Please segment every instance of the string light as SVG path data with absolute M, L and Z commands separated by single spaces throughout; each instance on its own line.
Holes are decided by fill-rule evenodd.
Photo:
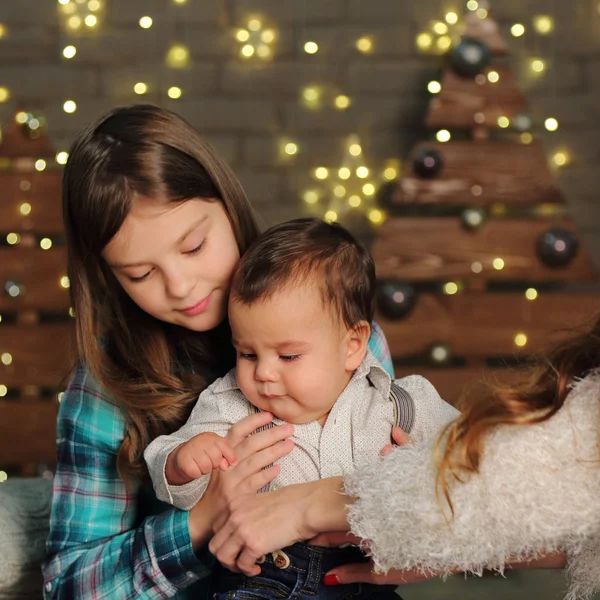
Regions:
M 286 154 L 291 156 L 297 154 L 298 150 L 298 147 L 296 143 L 290 142 L 285 145 L 284 150 Z
M 319 198 L 319 193 L 315 190 L 307 190 L 303 195 L 303 199 L 306 203 L 311 204 L 315 204 L 318 202 Z
M 497 257 L 496 259 L 495 257 L 492 263 L 493 268 L 498 271 L 503 270 L 505 266 L 505 261 L 501 258 Z
M 475 274 L 480 274 L 483 270 L 483 266 L 481 262 L 476 261 L 471 264 L 471 271 Z
M 437 81 L 430 81 L 427 88 L 429 92 L 433 94 L 437 94 L 441 91 L 442 87 L 440 83 Z
M 533 288 L 528 288 L 525 293 L 525 298 L 526 296 L 527 300 L 533 301 L 533 300 L 537 299 L 538 295 L 537 289 Z
M 496 71 L 490 71 L 487 76 L 488 80 L 492 83 L 496 83 L 499 81 L 500 77 L 498 72 Z
M 248 29 L 255 32 L 260 30 L 262 26 L 262 22 L 257 18 L 253 18 L 248 21 Z
M 76 16 L 73 16 L 68 19 L 67 24 L 69 28 L 73 29 L 77 29 L 81 27 L 82 21 L 80 17 Z
M 361 146 L 357 143 L 351 143 L 348 148 L 349 153 L 353 156 L 359 156 L 362 152 L 362 150 Z
M 27 121 L 29 117 L 28 118 L 28 114 L 22 111 L 17 113 L 15 117 L 15 121 L 20 124 L 25 124 Z
M 520 139 L 523 144 L 530 144 L 533 140 L 533 135 L 528 132 L 524 132 L 520 134 Z
M 52 246 L 52 240 L 49 238 L 42 238 L 40 241 L 40 247 L 44 250 L 49 250 Z
M 554 28 L 554 22 L 551 16 L 545 15 L 539 15 L 534 17 L 533 24 L 534 22 L 534 27 L 539 34 L 546 35 L 552 32 Z
M 514 24 L 511 28 L 511 34 L 515 37 L 520 37 L 524 34 L 526 30 L 523 24 L 517 23 L 518 24 Z
M 335 186 L 333 191 L 335 196 L 339 198 L 343 198 L 346 194 L 346 189 L 343 185 L 339 184 L 335 185 Z
M 71 100 L 67 100 L 63 105 L 63 108 L 64 112 L 71 114 L 75 112 L 77 110 L 77 106 L 75 102 Z
M 69 155 L 67 151 L 61 151 L 56 154 L 56 162 L 61 165 L 65 165 L 67 163 Z
M 479 5 L 477 1 L 475 0 L 469 0 L 466 5 L 468 10 L 472 11 L 476 11 L 479 7 Z
M 452 46 L 452 41 L 450 37 L 448 36 L 443 36 L 438 39 L 436 43 L 437 48 L 443 51 L 448 49 Z
M 70 288 L 70 280 L 68 276 L 62 276 L 60 279 L 60 284 L 62 288 L 66 289 Z
M 149 16 L 144 16 L 140 18 L 139 22 L 139 26 L 144 29 L 148 29 L 152 27 L 153 23 L 153 19 Z
M 351 102 L 349 97 L 345 95 L 337 95 L 334 102 L 336 108 L 342 110 L 346 109 L 350 106 Z
M 247 44 L 242 47 L 240 51 L 241 55 L 245 58 L 249 58 L 254 55 L 255 51 L 254 46 L 250 45 L 251 44 Z
M 93 15 L 89 15 L 85 17 L 84 22 L 87 27 L 92 28 L 96 26 L 98 21 L 97 17 Z
M 88 9 L 93 12 L 100 10 L 101 6 L 99 0 L 90 0 L 88 3 Z
M 455 282 L 449 282 L 445 284 L 444 283 L 443 290 L 444 294 L 449 295 L 453 295 L 457 294 L 459 290 L 459 285 Z
M 371 183 L 366 183 L 363 187 L 362 189 L 363 193 L 367 196 L 371 196 L 375 194 L 375 186 Z
M 31 203 L 25 202 L 20 205 L 19 210 L 22 215 L 26 216 L 30 214 L 32 209 Z
M 350 178 L 351 174 L 351 172 L 349 168 L 345 167 L 341 167 L 338 171 L 338 177 L 343 180 L 346 180 Z
M 174 86 L 170 87 L 167 93 L 170 99 L 178 99 L 182 96 L 182 92 L 181 88 Z
M 445 15 L 445 19 L 447 23 L 452 24 L 456 24 L 458 21 L 458 16 L 455 12 L 450 12 Z
M 510 120 L 505 116 L 502 116 L 498 118 L 497 122 L 500 128 L 508 128 L 510 124 Z
M 436 139 L 440 142 L 444 143 L 450 141 L 451 137 L 451 135 L 449 131 L 444 129 L 443 130 L 439 130 L 436 135 Z
M 534 72 L 539 73 L 543 72 L 545 69 L 545 63 L 543 60 L 539 59 L 533 59 L 531 63 L 531 68 Z
M 57 395 L 57 399 L 58 403 L 61 403 L 65 395 L 65 392 L 59 392 Z
M 448 31 L 448 27 L 445 23 L 438 21 L 439 22 L 435 22 L 432 26 L 432 29 L 435 33 L 439 35 L 443 35 L 447 33 Z
M 8 480 L 8 476 L 6 472 L 4 471 L 0 471 L 0 483 L 3 483 L 7 481 Z M 7 394 L 3 394 L 1 395 L 5 395 Z
M 260 38 L 264 43 L 269 44 L 275 41 L 276 35 L 275 31 L 271 29 L 267 29 L 263 31 L 262 31 L 260 35 Z
M 302 91 L 302 98 L 303 102 L 307 107 L 311 108 L 315 108 L 319 105 L 321 98 L 322 93 L 321 89 L 315 86 L 307 86 Z
M 515 335 L 514 340 L 515 345 L 519 347 L 525 347 L 528 341 L 527 335 L 523 333 L 519 333 Z
M 4 37 L 6 34 L 7 30 L 5 25 L 0 23 L 0 39 Z
M 384 219 L 384 213 L 378 209 L 374 209 L 369 212 L 369 219 L 372 223 L 377 225 L 382 223 Z
M 353 195 L 349 197 L 348 202 L 351 207 L 356 208 L 360 205 L 362 200 L 361 199 L 358 195 Z
M 319 48 L 317 43 L 312 41 L 309 41 L 304 44 L 304 51 L 308 54 L 313 54 L 317 53 Z
M 265 59 L 270 57 L 272 52 L 271 53 L 271 49 L 266 45 L 262 44 L 256 48 L 256 54 L 261 58 Z
M 553 132 L 557 130 L 559 125 L 557 120 L 554 118 L 549 118 L 545 120 L 545 127 L 548 131 Z
M 368 177 L 369 175 L 369 170 L 366 166 L 361 166 L 356 169 L 356 174 L 358 178 L 364 179 Z
M 384 171 L 383 175 L 386 180 L 390 181 L 396 178 L 398 173 L 397 174 L 397 170 L 393 167 L 387 167 Z
M 4 352 L 0 357 L 0 359 L 3 365 L 8 366 L 13 362 L 13 358 L 11 354 L 7 352 Z
M 75 46 L 71 45 L 64 47 L 62 54 L 66 59 L 70 59 L 74 57 L 75 56 L 77 51 Z
M 328 178 L 329 173 L 327 168 L 323 167 L 319 167 L 315 169 L 315 177 L 320 180 L 324 180 Z
M 554 154 L 553 159 L 554 163 L 558 166 L 562 166 L 566 165 L 569 161 L 569 158 L 567 153 L 562 151 L 559 151 Z
M 43 159 L 39 159 L 35 161 L 34 166 L 37 171 L 40 172 L 44 171 L 46 168 L 46 161 Z
M 167 53 L 166 60 L 167 64 L 172 68 L 178 68 L 176 69 L 184 68 L 188 65 L 190 60 L 190 56 L 189 49 L 185 46 L 181 44 L 175 44 L 169 49 Z
M 325 220 L 329 223 L 331 223 L 337 221 L 338 217 L 337 213 L 332 210 L 330 210 L 326 212 L 325 216 Z
M 419 49 L 423 51 L 427 50 L 431 47 L 433 43 L 433 39 L 431 35 L 427 33 L 422 33 L 417 36 L 416 40 L 416 44 Z
M 372 52 L 373 48 L 373 42 L 371 38 L 367 36 L 363 36 L 357 40 L 356 45 L 357 49 L 363 53 L 368 53 Z
M 450 350 L 447 346 L 443 345 L 437 345 L 432 347 L 430 351 L 430 356 L 432 360 L 436 363 L 441 363 L 445 362 L 450 358 L 451 354 Z
M 186 0 L 173 0 L 174 3 L 180 5 L 182 5 L 186 3 L 188 1 Z
M 6 240 L 9 245 L 15 245 L 19 243 L 21 238 L 19 234 L 12 232 L 8 234 L 7 233 Z
M 10 94 L 8 89 L 4 87 L 0 87 L 0 103 L 4 103 L 7 102 L 10 97 Z
M 482 8 L 478 8 L 476 12 L 478 18 L 483 19 L 487 18 L 488 15 L 488 11 L 486 9 Z

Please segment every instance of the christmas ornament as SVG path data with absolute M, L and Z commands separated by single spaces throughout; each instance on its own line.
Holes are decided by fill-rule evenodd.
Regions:
M 410 312 L 415 303 L 415 292 L 412 286 L 395 281 L 381 281 L 378 286 L 377 291 L 377 305 L 379 310 L 386 318 L 394 320 L 403 318 Z
M 443 167 L 443 159 L 441 153 L 434 149 L 423 149 L 419 151 L 414 160 L 413 165 L 414 172 L 421 177 L 428 179 L 436 177 L 439 174 Z
M 548 266 L 554 268 L 566 267 L 577 255 L 579 247 L 579 241 L 576 235 L 571 231 L 559 228 L 554 228 L 541 235 L 538 241 L 538 254 L 542 262 Z
M 454 71 L 460 76 L 465 77 L 472 78 L 481 73 L 491 61 L 491 54 L 489 49 L 484 43 L 479 40 L 468 38 L 464 38 L 454 49 L 451 54 L 450 63 Z

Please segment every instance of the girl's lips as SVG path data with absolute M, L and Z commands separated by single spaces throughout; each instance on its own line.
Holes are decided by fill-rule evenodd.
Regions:
M 180 311 L 189 316 L 195 316 L 200 314 L 206 311 L 210 302 L 212 296 L 212 292 L 208 296 L 195 305 L 191 307 L 182 310 Z

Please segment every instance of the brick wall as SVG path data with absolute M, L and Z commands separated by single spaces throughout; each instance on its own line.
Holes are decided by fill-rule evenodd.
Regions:
M 439 73 L 441 59 L 417 52 L 414 37 L 450 9 L 462 12 L 463 2 L 442 0 L 415 3 L 411 0 L 189 0 L 179 7 L 170 0 L 104 0 L 104 19 L 96 31 L 68 32 L 61 25 L 56 0 L 3 0 L 0 4 L 0 23 L 6 26 L 6 35 L 0 41 L 0 85 L 10 90 L 10 101 L 0 105 L 0 121 L 5 123 L 18 105 L 47 115 L 50 133 L 58 150 L 66 149 L 78 130 L 114 105 L 145 101 L 163 105 L 183 115 L 215 145 L 235 169 L 267 224 L 300 215 L 304 210 L 300 194 L 309 179 L 310 167 L 340 165 L 343 142 L 350 133 L 360 134 L 367 162 L 375 168 L 391 157 L 402 158 L 415 140 L 426 135 L 420 125 L 428 100 L 425 84 Z M 493 6 L 513 53 L 509 61 L 538 121 L 553 115 L 561 122 L 557 133 L 539 132 L 549 154 L 559 148 L 568 149 L 573 162 L 557 173 L 594 259 L 600 264 L 600 202 L 596 199 L 600 158 L 600 78 L 600 17 L 595 0 L 499 0 Z M 239 43 L 231 33 L 254 13 L 277 31 L 273 61 L 239 59 Z M 169 45 L 177 41 L 189 46 L 193 64 L 189 69 L 169 69 L 163 60 Z M 322 109 L 310 111 L 299 102 L 301 87 L 311 84 L 322 85 L 325 101 Z M 555 18 L 555 31 L 547 37 L 534 33 L 531 20 L 535 14 L 549 14 Z M 542 57 L 549 67 L 543 76 L 534 78 L 526 66 L 530 57 Z M 374 51 L 368 56 L 357 51 L 353 42 L 366 33 L 374 40 Z M 345 112 L 332 108 L 332 101 L 336 93 L 348 94 L 353 104 Z M 282 139 L 296 140 L 301 151 L 294 157 L 281 156 Z M 522 22 L 528 30 L 522 38 L 514 39 L 508 32 L 514 22 Z M 302 51 L 305 40 L 317 41 L 321 50 L 314 56 Z M 77 46 L 76 58 L 65 61 L 60 52 L 68 43 Z M 174 84 L 183 89 L 181 100 L 170 100 L 165 91 Z M 142 30 L 137 23 L 143 14 L 153 16 L 154 24 L 150 30 Z M 67 115 L 61 108 L 66 98 L 77 101 L 78 111 Z M 133 85 L 140 80 L 149 85 L 146 96 L 135 95 Z

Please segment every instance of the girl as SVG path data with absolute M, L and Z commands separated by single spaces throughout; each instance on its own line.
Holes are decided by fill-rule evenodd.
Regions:
M 563 345 L 526 371 L 521 384 L 475 400 L 462 416 L 448 426 L 438 443 L 403 447 L 387 454 L 378 467 L 360 468 L 345 481 L 346 496 L 339 493 L 345 484 L 331 480 L 286 487 L 260 499 L 239 497 L 231 503 L 229 515 L 221 515 L 210 548 L 222 563 L 251 573 L 256 555 L 323 531 L 353 531 L 371 550 L 376 568 L 397 570 L 384 575 L 353 565 L 342 566 L 325 575 L 331 585 L 361 581 L 374 583 L 405 583 L 460 570 L 479 572 L 485 568 L 502 569 L 516 559 L 516 567 L 563 567 L 568 556 L 569 599 L 588 598 L 600 588 L 600 463 L 599 459 L 600 389 L 600 319 L 586 334 Z M 289 519 L 285 528 L 278 525 L 275 536 L 269 529 L 271 522 L 278 523 L 284 510 Z
M 57 427 L 58 463 L 44 573 L 46 599 L 139 598 L 200 597 L 205 587 L 191 585 L 209 575 L 212 561 L 206 547 L 217 515 L 239 494 L 253 494 L 277 476 L 278 467 L 263 469 L 291 450 L 291 425 L 275 427 L 247 437 L 272 419 L 270 414 L 253 415 L 237 424 L 231 438 L 240 464 L 214 476 L 204 497 L 189 513 L 159 505 L 148 484 L 142 451 L 153 438 L 177 430 L 185 421 L 201 390 L 235 364 L 226 312 L 230 278 L 238 259 L 258 234 L 258 226 L 242 188 L 228 167 L 185 121 L 165 110 L 148 105 L 115 110 L 80 133 L 71 150 L 63 181 L 63 206 L 80 363 L 61 404 Z M 376 327 L 369 346 L 380 359 L 391 365 L 382 333 Z

